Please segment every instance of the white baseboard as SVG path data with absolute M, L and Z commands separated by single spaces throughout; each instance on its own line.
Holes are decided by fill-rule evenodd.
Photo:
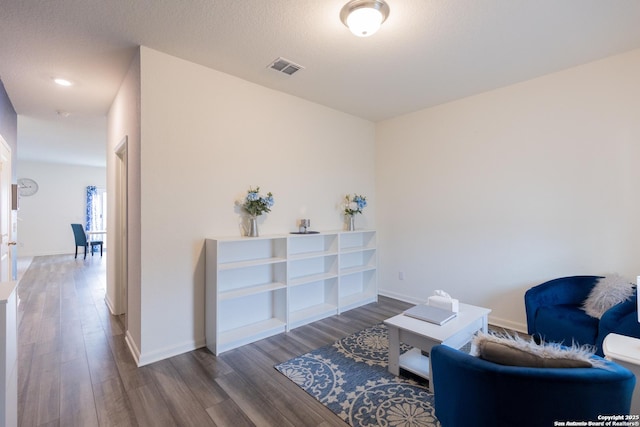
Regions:
M 512 330 L 518 332 L 525 334 L 527 333 L 527 325 L 520 322 L 516 322 L 496 317 L 490 315 L 488 320 L 491 325 Z
M 67 250 L 62 251 L 50 251 L 43 253 L 27 253 L 19 252 L 18 255 L 19 258 L 24 257 L 33 257 L 46 256 L 69 255 L 75 255 L 75 252 L 70 252 Z M 84 258 L 84 250 L 80 248 L 78 251 L 78 259 Z M 106 247 L 104 247 L 102 252 L 106 253 Z M 92 256 L 88 251 L 87 256 Z
M 179 345 L 157 350 L 142 354 L 138 353 L 137 357 L 134 355 L 138 367 L 146 365 L 197 349 L 205 346 L 206 342 L 204 338 L 202 340 L 194 341 L 190 341 Z
M 115 304 L 113 304 L 109 297 L 109 295 L 105 293 L 105 302 L 108 307 L 111 314 L 111 315 L 118 316 L 126 313 L 122 312 L 117 312 L 115 309 Z
M 117 315 L 119 315 L 115 312 L 114 307 L 109 298 L 108 294 L 105 294 L 105 298 L 104 299 L 107 306 L 111 314 L 115 316 Z
M 135 362 L 138 367 L 141 366 L 139 362 L 140 360 L 140 352 L 136 345 L 134 340 L 131 336 L 129 331 L 127 330 L 125 334 L 125 341 L 133 357 Z
M 43 256 L 64 255 L 74 255 L 74 252 L 70 252 L 68 250 L 64 251 L 58 251 L 42 253 L 27 253 L 19 252 L 18 256 L 19 258 L 24 257 L 34 257 Z M 81 252 L 77 255 L 80 256 Z M 82 252 L 82 256 L 83 256 L 84 252 Z
M 425 300 L 419 299 L 402 294 L 390 291 L 384 290 L 380 290 L 379 289 L 378 294 L 383 296 L 395 299 L 409 303 L 416 304 L 420 304 L 425 302 Z

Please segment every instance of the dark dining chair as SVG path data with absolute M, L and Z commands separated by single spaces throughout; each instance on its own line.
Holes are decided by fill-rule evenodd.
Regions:
M 88 241 L 86 234 L 81 224 L 71 224 L 73 231 L 75 239 L 75 246 L 76 244 L 75 253 L 75 258 L 77 258 L 78 252 L 78 247 L 83 246 L 84 248 L 84 259 L 86 259 L 88 246 L 91 246 L 91 253 L 93 257 L 94 246 L 99 246 L 100 248 L 101 257 L 103 254 L 103 241 Z

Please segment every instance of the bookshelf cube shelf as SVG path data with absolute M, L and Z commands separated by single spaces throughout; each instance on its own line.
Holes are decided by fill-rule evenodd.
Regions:
M 344 232 L 340 231 L 303 235 L 295 234 L 250 238 L 246 237 L 205 239 L 206 261 L 205 324 L 207 347 L 216 355 L 231 349 L 366 304 L 377 301 L 377 265 L 376 232 L 372 230 Z

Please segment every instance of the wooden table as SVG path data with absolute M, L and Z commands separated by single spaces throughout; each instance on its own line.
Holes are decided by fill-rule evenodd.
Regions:
M 444 344 L 457 349 L 462 347 L 469 342 L 475 333 L 481 330 L 487 333 L 488 327 L 488 315 L 491 309 L 460 303 L 458 316 L 442 325 L 438 325 L 400 314 L 384 321 L 388 329 L 389 341 L 389 370 L 393 375 L 398 375 L 401 367 L 406 370 L 429 380 L 429 389 L 433 393 L 433 383 L 431 379 L 431 361 L 423 353 L 428 354 L 435 345 Z M 400 342 L 415 347 L 411 350 L 400 356 Z

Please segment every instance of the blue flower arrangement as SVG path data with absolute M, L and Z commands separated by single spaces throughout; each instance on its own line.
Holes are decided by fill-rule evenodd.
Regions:
M 367 206 L 366 196 L 356 194 L 351 195 L 345 195 L 345 203 L 344 212 L 346 215 L 350 215 L 361 214 L 363 209 Z
M 274 204 L 274 199 L 272 193 L 268 192 L 266 196 L 263 196 L 259 194 L 260 188 L 253 189 L 250 187 L 245 198 L 245 200 L 242 206 L 244 210 L 252 216 L 259 216 L 266 212 L 270 212 L 271 208 Z

